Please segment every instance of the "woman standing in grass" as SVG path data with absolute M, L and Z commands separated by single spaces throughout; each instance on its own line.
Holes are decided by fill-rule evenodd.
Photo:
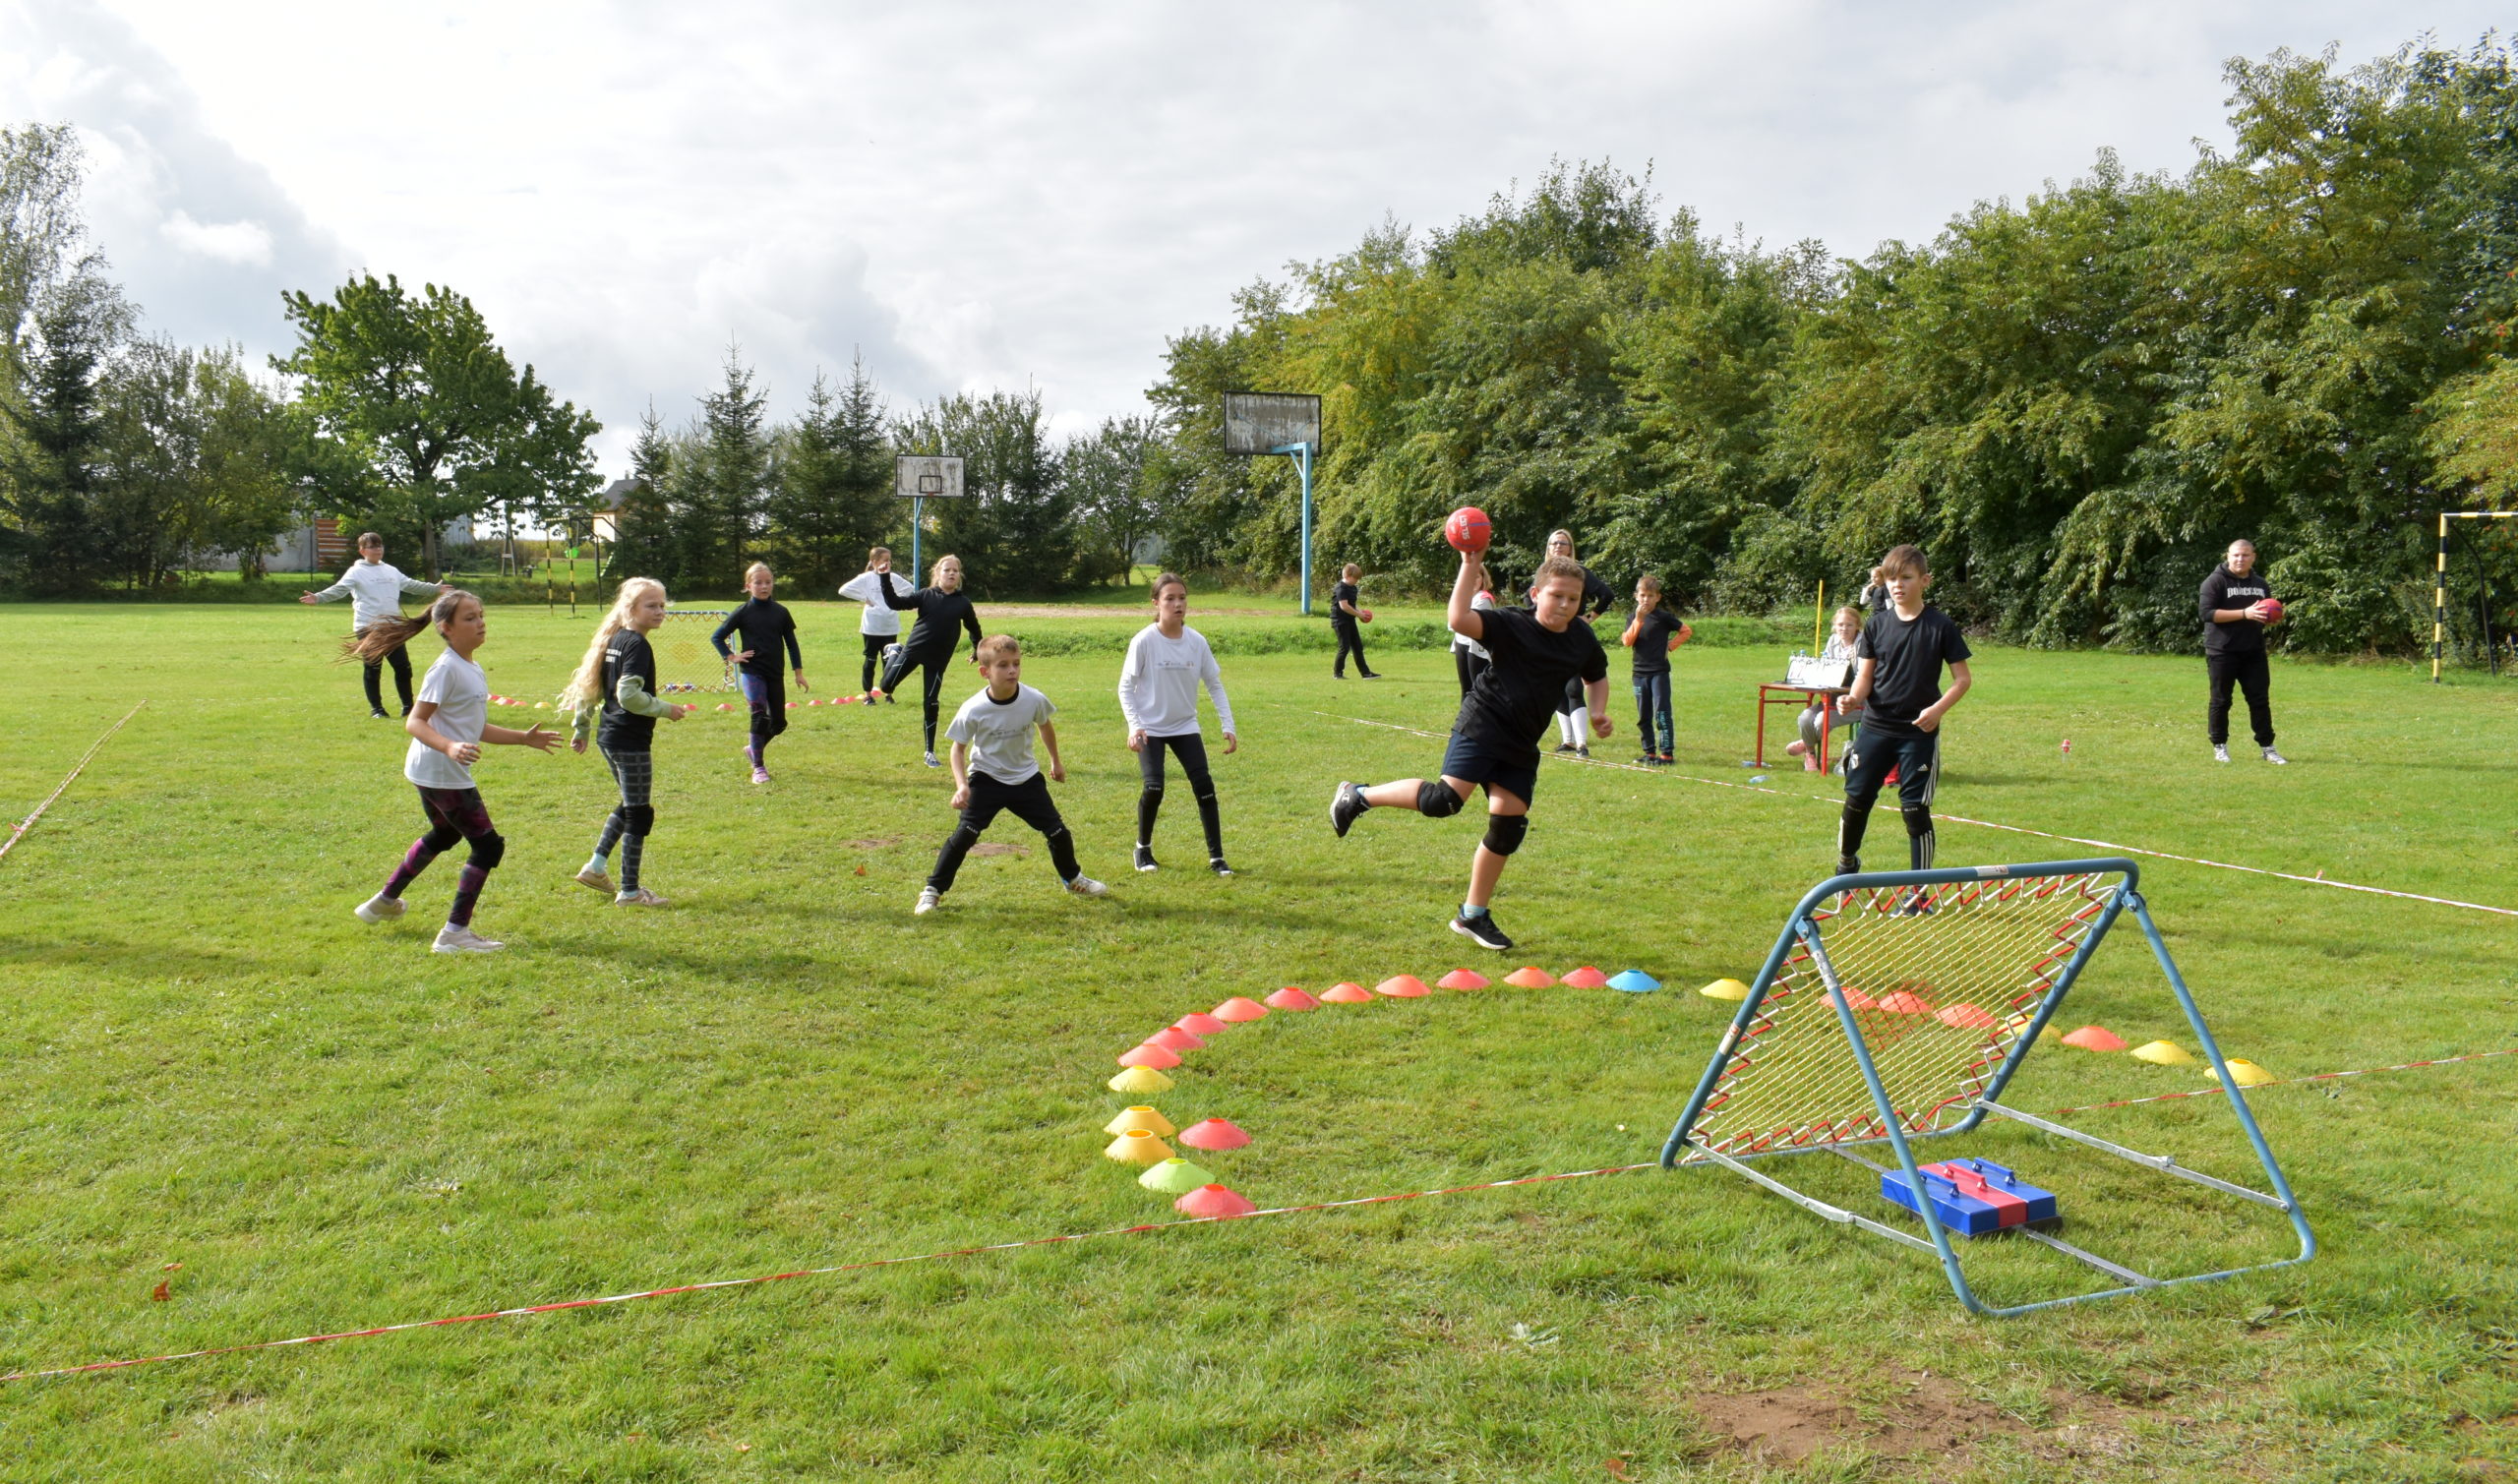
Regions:
M 1197 717 L 1198 691 L 1202 683 L 1214 702 L 1227 755 L 1238 748 L 1234 723 L 1217 662 L 1204 636 L 1184 625 L 1187 600 L 1184 578 L 1166 571 L 1155 580 L 1152 593 L 1156 622 L 1135 635 L 1128 648 L 1117 688 L 1130 749 L 1139 753 L 1142 779 L 1134 865 L 1141 873 L 1158 869 L 1151 848 L 1152 832 L 1166 790 L 1165 751 L 1177 756 L 1196 801 L 1214 873 L 1230 877 L 1221 845 L 1220 809 Z
M 621 800 L 602 826 L 592 858 L 573 879 L 593 889 L 615 893 L 615 904 L 664 908 L 668 901 L 639 884 L 643 846 L 653 824 L 651 747 L 655 719 L 678 720 L 692 708 L 663 700 L 655 694 L 656 660 L 646 636 L 664 621 L 668 596 L 661 582 L 635 576 L 623 582 L 611 611 L 599 624 L 573 678 L 562 696 L 562 705 L 573 713 L 571 747 L 582 754 L 591 730 L 616 783 Z M 617 844 L 622 850 L 622 868 L 617 889 L 609 871 L 609 857 Z
M 483 744 L 522 744 L 547 752 L 558 745 L 559 737 L 536 726 L 522 732 L 487 724 L 488 690 L 485 676 L 473 657 L 487 636 L 482 601 L 468 592 L 447 588 L 421 617 L 378 619 L 342 644 L 342 654 L 372 667 L 429 626 L 437 626 L 448 647 L 427 673 L 404 728 L 410 737 L 404 775 L 417 789 L 430 829 L 412 844 L 380 892 L 354 910 L 357 918 L 374 924 L 403 916 L 402 891 L 441 854 L 462 840 L 471 845 L 448 918 L 431 947 L 436 953 L 492 953 L 505 945 L 475 933 L 469 924 L 489 872 L 502 859 L 506 843 L 495 829 L 469 771 Z
M 970 598 L 962 593 L 963 567 L 957 556 L 946 555 L 933 564 L 931 585 L 901 594 L 888 570 L 881 573 L 881 597 L 888 610 L 918 614 L 908 639 L 882 676 L 878 693 L 890 695 L 914 668 L 924 668 L 923 713 L 926 766 L 943 767 L 934 750 L 943 672 L 959 642 L 958 628 L 967 628 L 973 643 L 975 663 L 982 632 Z

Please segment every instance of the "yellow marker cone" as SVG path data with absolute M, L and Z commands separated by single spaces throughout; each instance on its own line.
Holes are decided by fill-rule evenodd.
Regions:
M 2226 1058 L 2226 1064 L 2230 1070 L 2232 1081 L 2241 1087 L 2250 1087 L 2278 1081 L 2274 1074 L 2249 1060 L 2239 1058 Z M 2207 1066 L 2204 1074 L 2215 1081 L 2219 1080 L 2217 1072 Z
M 1106 1083 L 1110 1091 L 1131 1095 L 1158 1094 L 1169 1091 L 1174 1085 L 1173 1080 L 1162 1072 L 1149 1067 L 1128 1067 Z
M 1748 984 L 1734 979 L 1722 978 L 1708 983 L 1698 991 L 1702 996 L 1728 1001 L 1744 1001 L 1750 992 Z
M 1106 1157 L 1115 1161 L 1138 1165 L 1152 1165 L 1175 1157 L 1173 1151 L 1157 1136 L 1142 1129 L 1131 1129 L 1119 1135 L 1105 1149 Z
M 2162 1039 L 2146 1043 L 2131 1050 L 2129 1054 L 2136 1059 L 2160 1066 L 2190 1066 L 2196 1064 L 2196 1059 L 2175 1042 Z
M 1132 1129 L 1142 1129 L 1161 1137 L 1169 1137 L 1177 1132 L 1176 1127 L 1157 1109 L 1149 1105 L 1133 1105 L 1124 1109 L 1105 1126 L 1104 1132 L 1115 1136 L 1122 1135 Z

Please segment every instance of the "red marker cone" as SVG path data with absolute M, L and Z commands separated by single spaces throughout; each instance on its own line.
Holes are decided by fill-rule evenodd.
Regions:
M 1878 1009 L 1897 1014 L 1928 1015 L 1934 1013 L 1934 1007 L 1918 995 L 1908 990 L 1899 990 L 1879 998 Z
M 1560 981 L 1566 986 L 1584 988 L 1601 988 L 1607 985 L 1607 977 L 1595 967 L 1586 965 L 1565 975 Z
M 1436 981 L 1439 987 L 1455 990 L 1473 990 L 1488 987 L 1491 981 L 1484 977 L 1469 969 L 1461 968 L 1448 973 Z
M 1240 1148 L 1250 1143 L 1250 1135 L 1235 1125 L 1224 1119 L 1208 1119 L 1182 1130 L 1177 1136 L 1180 1144 L 1202 1151 L 1226 1151 Z
M 1942 1009 L 1937 1018 L 1942 1022 L 1954 1028 L 1975 1030 L 1990 1029 L 2000 1024 L 1997 1018 L 1979 1007 L 1968 1003 L 1956 1003 Z
M 2065 1044 L 2089 1051 L 2110 1053 L 2127 1051 L 2128 1043 L 2099 1026 L 2089 1025 L 2065 1035 L 2063 1039 Z
M 1514 986 L 1534 988 L 1553 986 L 1557 981 L 1553 976 L 1535 966 L 1527 966 L 1505 977 L 1505 982 Z
M 1175 1052 L 1183 1052 L 1203 1047 L 1206 1043 L 1204 1039 L 1195 1034 L 1184 1031 L 1176 1027 L 1168 1027 L 1147 1039 L 1145 1044 L 1157 1046 Z
M 1266 997 L 1265 1005 L 1277 1010 L 1302 1012 L 1318 1008 L 1320 1001 L 1299 987 L 1290 985 L 1279 989 Z
M 1374 996 L 1358 984 L 1349 981 L 1342 981 L 1322 993 L 1320 999 L 1325 1003 L 1352 1004 L 1370 1002 Z
M 1174 1203 L 1174 1209 L 1184 1215 L 1199 1217 L 1229 1217 L 1249 1215 L 1258 1209 L 1255 1204 L 1221 1184 L 1207 1184 L 1180 1196 Z
M 1180 1065 L 1178 1054 L 1160 1046 L 1151 1044 L 1142 1044 L 1117 1057 L 1118 1065 L 1124 1068 L 1143 1067 L 1158 1070 L 1167 1070 Z
M 1220 1034 L 1229 1029 L 1228 1024 L 1205 1012 L 1192 1012 L 1173 1023 L 1177 1028 L 1202 1037 L 1208 1037 Z
M 1268 1012 L 1266 1007 L 1247 997 L 1235 996 L 1217 1006 L 1213 1013 L 1217 1019 L 1229 1023 L 1243 1023 L 1263 1019 Z
M 1431 992 L 1424 983 L 1412 975 L 1399 975 L 1386 979 L 1375 986 L 1376 993 L 1392 997 L 1423 997 Z

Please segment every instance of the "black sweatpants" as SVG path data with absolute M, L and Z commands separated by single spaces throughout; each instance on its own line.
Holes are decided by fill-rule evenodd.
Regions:
M 1368 676 L 1373 674 L 1366 660 L 1360 636 L 1359 623 L 1342 614 L 1331 622 L 1338 640 L 1338 650 L 1333 665 L 1333 675 L 1344 679 L 1348 655 L 1351 652 L 1359 675 Z
M 407 716 L 413 707 L 412 667 L 403 645 L 396 644 L 382 660 L 364 663 L 363 678 L 365 693 L 373 711 L 382 711 L 381 669 L 389 662 L 392 670 L 402 714 Z
M 925 655 L 904 648 L 893 660 L 882 679 L 881 689 L 888 695 L 895 691 L 913 667 L 924 667 L 923 720 L 926 752 L 935 751 L 935 737 L 944 669 L 954 656 L 951 647 Z
M 968 773 L 970 796 L 957 827 L 941 849 L 927 886 L 940 893 L 950 890 L 965 857 L 1000 811 L 1010 811 L 1045 836 L 1057 876 L 1063 883 L 1081 873 L 1071 835 L 1049 794 L 1047 777 L 1037 772 L 1019 784 L 1006 784 L 975 768 Z
M 2269 667 L 2265 653 L 2260 650 L 2250 653 L 2206 654 L 2210 695 L 2207 706 L 2207 729 L 2209 740 L 2215 746 L 2227 744 L 2233 684 L 2243 692 L 2247 702 L 2253 739 L 2259 747 L 2272 747 L 2275 736 L 2269 701 Z
M 1932 867 L 1938 848 L 1931 807 L 1938 787 L 1940 733 L 1890 734 L 1866 725 L 1845 757 L 1845 797 L 1839 834 L 1839 858 L 1858 858 L 1870 815 L 1892 766 L 1898 773 L 1899 802 L 1910 843 L 1910 869 L 1922 870 Z
M 1453 651 L 1462 694 L 1465 698 L 1469 692 L 1478 677 L 1489 667 L 1491 661 L 1480 657 L 1465 648 L 1456 647 Z
M 873 634 L 861 634 L 863 653 L 861 671 L 861 693 L 872 690 L 877 675 L 877 669 L 883 650 L 897 640 L 896 635 Z
M 1151 847 L 1154 826 L 1166 792 L 1165 753 L 1167 749 L 1177 756 L 1195 799 L 1211 860 L 1222 859 L 1220 808 L 1201 735 L 1192 733 L 1166 737 L 1148 736 L 1139 752 L 1142 786 L 1138 806 L 1138 845 Z

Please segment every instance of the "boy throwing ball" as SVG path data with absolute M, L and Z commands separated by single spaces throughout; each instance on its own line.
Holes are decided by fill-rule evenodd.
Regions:
M 1334 827 L 1342 838 L 1360 814 L 1371 808 L 1402 808 L 1440 818 L 1459 812 L 1477 786 L 1486 792 L 1488 827 L 1473 855 L 1466 900 L 1450 928 L 1486 948 L 1504 952 L 1514 946 L 1488 909 L 1507 860 L 1521 847 L 1540 758 L 1537 743 L 1555 715 L 1569 683 L 1579 680 L 1584 687 L 1592 734 L 1609 738 L 1605 653 L 1589 625 L 1575 621 L 1586 595 L 1586 572 L 1570 559 L 1552 556 L 1540 564 L 1532 583 L 1533 610 L 1476 609 L 1472 601 L 1487 583 L 1480 552 L 1465 549 L 1446 616 L 1452 630 L 1485 646 L 1492 660 L 1462 702 L 1437 780 L 1409 779 L 1366 788 L 1341 781 L 1330 811 Z
M 962 705 L 946 729 L 955 789 L 950 805 L 962 811 L 959 825 L 940 850 L 932 872 L 913 911 L 917 916 L 932 912 L 952 886 L 964 859 L 1000 811 L 1010 810 L 1045 837 L 1056 872 L 1068 891 L 1082 896 L 1107 896 L 1107 885 L 1082 874 L 1071 836 L 1035 761 L 1031 734 L 1036 726 L 1049 760 L 1049 780 L 1065 781 L 1055 731 L 1049 719 L 1057 709 L 1041 691 L 1020 683 L 1021 659 L 1018 640 L 1000 633 L 980 641 L 974 655 L 989 683 Z
M 1872 809 L 1891 768 L 1897 771 L 1901 807 L 1910 843 L 1910 868 L 1920 870 L 1933 866 L 1937 845 L 1931 808 L 1937 787 L 1941 721 L 1970 688 L 1969 648 L 1954 622 L 1922 601 L 1931 580 L 1924 556 L 1914 545 L 1900 545 L 1885 556 L 1881 569 L 1889 602 L 1864 625 L 1854 647 L 1858 670 L 1851 689 L 1839 702 L 1840 711 L 1864 710 L 1860 739 L 1845 758 L 1845 800 L 1839 833 L 1838 873 L 1860 872 L 1859 854 Z M 1939 681 L 1945 662 L 1951 672 L 1951 684 L 1945 692 Z

